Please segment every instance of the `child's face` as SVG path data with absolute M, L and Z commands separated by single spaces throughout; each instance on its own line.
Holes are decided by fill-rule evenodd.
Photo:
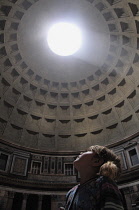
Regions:
M 95 155 L 96 154 L 92 151 L 88 151 L 83 153 L 82 153 L 78 156 L 74 162 L 74 167 L 78 170 L 81 168 L 86 168 L 87 166 L 91 166 L 94 158 L 93 158 Z

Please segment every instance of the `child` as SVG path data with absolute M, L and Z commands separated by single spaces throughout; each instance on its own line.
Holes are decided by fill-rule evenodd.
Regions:
M 80 175 L 80 184 L 71 189 L 67 194 L 66 199 L 66 203 L 65 210 L 123 210 L 122 197 L 115 181 L 119 176 L 121 172 L 121 168 L 120 159 L 109 149 L 105 147 L 96 145 L 97 146 L 91 146 L 87 151 L 79 155 L 77 159 L 74 162 L 74 167 L 79 171 Z

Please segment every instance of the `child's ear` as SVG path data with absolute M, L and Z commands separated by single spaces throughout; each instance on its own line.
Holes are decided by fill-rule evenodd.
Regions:
M 94 158 L 92 161 L 92 166 L 98 166 L 102 165 L 104 161 L 103 160 L 102 158 Z

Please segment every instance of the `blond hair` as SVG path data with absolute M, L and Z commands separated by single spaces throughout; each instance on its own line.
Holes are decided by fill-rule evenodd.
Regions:
M 95 152 L 97 157 L 104 160 L 103 164 L 99 167 L 99 172 L 97 172 L 101 175 L 106 176 L 114 180 L 118 178 L 121 172 L 121 167 L 120 158 L 111 150 L 106 147 L 97 145 L 89 147 L 88 151 L 93 151 Z

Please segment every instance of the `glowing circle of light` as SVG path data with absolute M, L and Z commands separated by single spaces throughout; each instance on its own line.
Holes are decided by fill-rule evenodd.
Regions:
M 56 54 L 57 54 L 61 56 L 68 56 L 73 54 L 78 51 L 81 46 L 82 40 L 81 32 L 79 28 L 75 25 L 70 23 L 62 22 L 55 24 L 49 29 L 47 37 L 47 40 L 49 48 Z

